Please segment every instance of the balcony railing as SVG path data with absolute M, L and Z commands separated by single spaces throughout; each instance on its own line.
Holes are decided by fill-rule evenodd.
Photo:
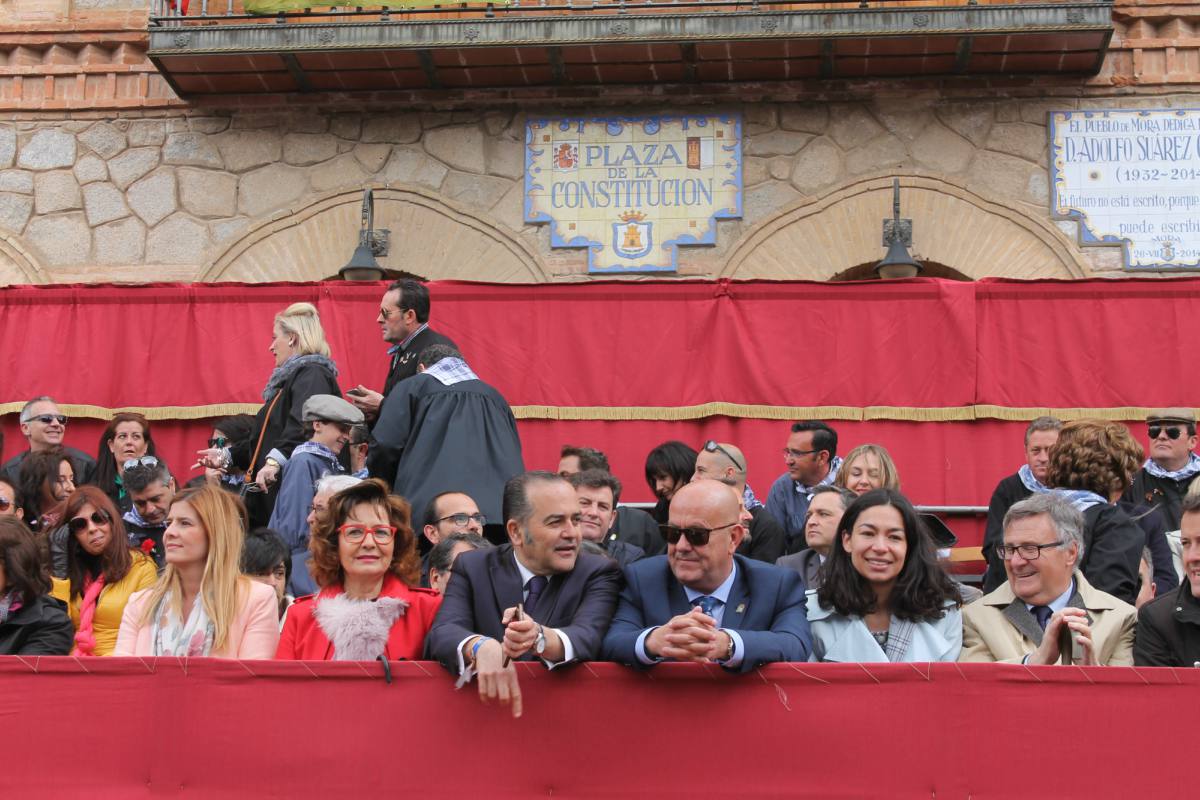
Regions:
M 150 19 L 150 56 L 181 94 L 202 93 L 474 88 L 625 83 L 679 83 L 979 74 L 1093 73 L 1099 69 L 1112 34 L 1111 2 L 1022 2 L 890 0 L 759 2 L 755 0 L 512 0 L 506 3 L 468 3 L 418 7 L 303 7 L 289 0 L 153 0 Z

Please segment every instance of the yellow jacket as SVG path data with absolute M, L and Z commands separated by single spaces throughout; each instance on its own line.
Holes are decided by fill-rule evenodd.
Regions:
M 99 597 L 93 623 L 93 632 L 96 643 L 95 656 L 109 656 L 115 648 L 125 606 L 133 593 L 153 586 L 158 577 L 154 562 L 140 552 L 131 551 L 132 566 L 124 578 L 115 584 L 105 586 Z M 70 581 L 54 578 L 51 595 L 68 604 L 70 617 L 77 631 L 80 623 L 80 608 L 82 596 L 70 598 Z

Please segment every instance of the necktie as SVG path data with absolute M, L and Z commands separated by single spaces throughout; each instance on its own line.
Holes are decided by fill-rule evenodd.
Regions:
M 694 606 L 699 607 L 702 612 L 708 616 L 712 617 L 718 602 L 716 598 L 708 595 L 704 595 L 694 599 L 692 602 Z
M 1032 611 L 1040 627 L 1044 631 L 1053 612 L 1048 606 L 1035 606 Z
M 543 576 L 535 575 L 526 583 L 527 595 L 524 605 L 526 613 L 532 613 L 536 606 L 538 599 L 548 584 L 548 579 Z

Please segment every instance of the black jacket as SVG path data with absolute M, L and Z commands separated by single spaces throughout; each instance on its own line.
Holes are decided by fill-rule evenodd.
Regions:
M 665 552 L 666 546 L 655 519 L 643 509 L 626 506 L 618 506 L 614 523 L 607 537 L 609 541 L 616 540 L 632 545 L 642 550 L 646 556 L 655 555 Z
M 91 483 L 96 466 L 95 460 L 89 455 L 75 448 L 69 447 L 64 447 L 75 471 L 75 482 L 77 486 Z M 19 486 L 19 480 L 20 466 L 31 451 L 27 450 L 22 452 L 5 462 L 0 469 L 7 474 L 9 482 L 14 486 Z
M 1200 667 L 1200 601 L 1192 594 L 1190 582 L 1185 579 L 1177 591 L 1149 602 L 1139 610 L 1133 653 L 1135 666 Z
M 1150 474 L 1143 468 L 1135 474 L 1133 482 L 1123 495 L 1122 500 L 1157 509 L 1162 515 L 1167 531 L 1179 530 L 1180 526 L 1182 501 L 1191 484 L 1198 476 L 1180 480 L 1156 477 Z
M 382 394 L 386 398 L 396 384 L 405 379 L 417 374 L 417 359 L 423 349 L 435 344 L 443 344 L 458 349 L 457 345 L 449 338 L 435 331 L 431 328 L 426 328 L 414 337 L 407 346 L 392 357 Z
M 1025 487 L 1018 474 L 1014 473 L 999 482 L 990 500 L 982 551 L 987 567 L 983 584 L 983 592 L 990 593 L 1008 580 L 1003 562 L 996 549 L 1003 539 L 1003 519 L 1009 508 L 1016 503 L 1028 497 L 1033 493 Z
M 762 506 L 758 506 L 750 511 L 752 518 L 748 526 L 748 536 L 737 549 L 737 553 L 772 565 L 785 553 L 786 535 L 782 525 Z
M 1084 532 L 1085 548 L 1079 568 L 1092 586 L 1133 605 L 1136 598 L 1139 566 L 1146 539 L 1145 534 L 1127 514 L 1115 505 L 1098 503 L 1083 512 L 1085 524 Z
M 68 655 L 74 643 L 74 627 L 67 613 L 67 607 L 63 602 L 48 596 L 39 596 L 23 606 L 4 623 L 0 625 L 0 655 Z

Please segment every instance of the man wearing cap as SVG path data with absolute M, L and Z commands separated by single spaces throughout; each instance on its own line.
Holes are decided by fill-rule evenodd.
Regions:
M 734 445 L 708 440 L 697 455 L 693 481 L 706 478 L 717 480 L 733 488 L 738 496 L 744 496 L 748 464 L 742 451 Z M 737 550 L 738 554 L 773 564 L 785 553 L 786 536 L 782 525 L 760 505 L 746 511 L 749 517 L 746 535 Z
M 363 422 L 363 412 L 341 398 L 326 394 L 317 394 L 308 398 L 302 406 L 302 419 L 306 441 L 296 446 L 283 468 L 281 485 L 268 526 L 280 535 L 291 550 L 293 565 L 288 593 L 297 596 L 312 594 L 318 590 L 307 569 L 309 527 L 307 519 L 314 496 L 316 482 L 325 475 L 345 473 L 345 469 L 339 460 L 340 453 L 349 440 L 352 426 Z
M 1147 418 L 1149 446 L 1149 457 L 1121 499 L 1137 504 L 1154 507 L 1162 514 L 1168 531 L 1180 530 L 1182 501 L 1193 481 L 1200 472 L 1200 458 L 1193 451 L 1197 443 L 1195 412 L 1188 408 L 1171 408 L 1152 412 Z

